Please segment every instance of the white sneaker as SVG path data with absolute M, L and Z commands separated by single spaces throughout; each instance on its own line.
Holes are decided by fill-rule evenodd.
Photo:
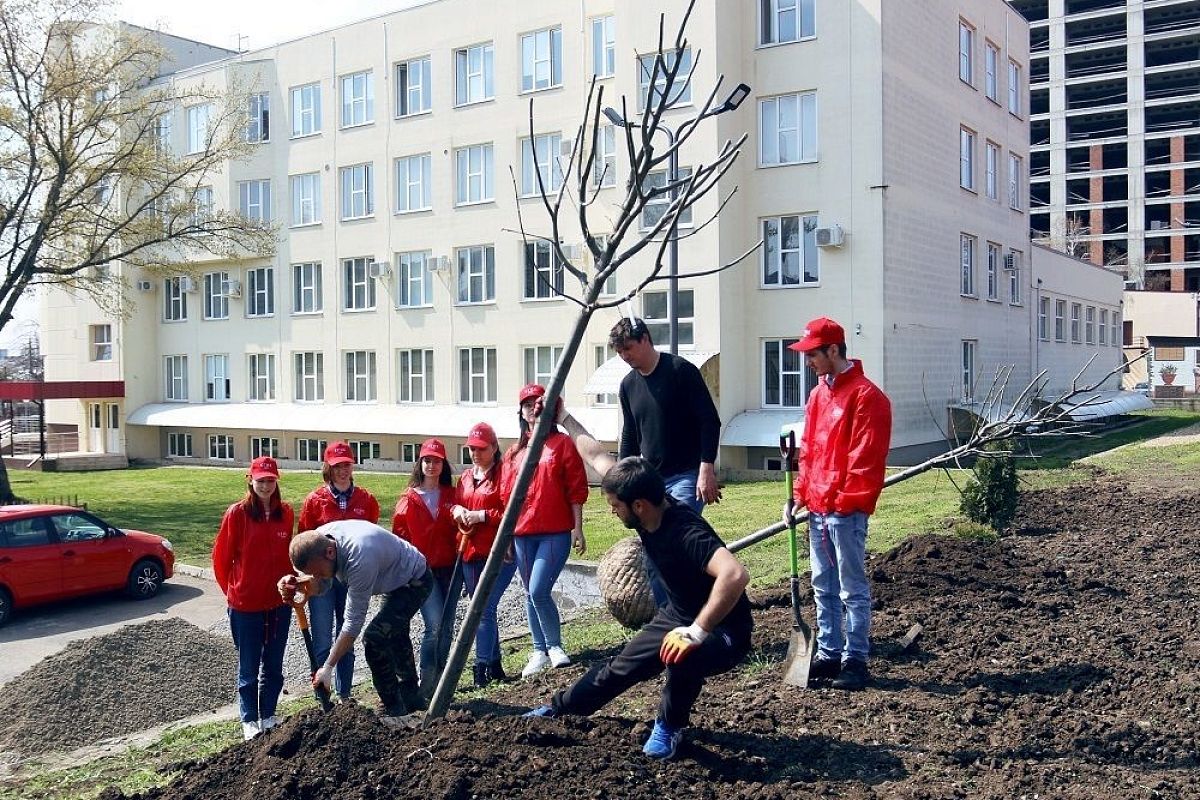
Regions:
M 245 741 L 249 741 L 259 735 L 262 731 L 259 721 L 251 721 L 249 722 L 243 722 L 242 727 L 243 737 Z
M 522 678 L 528 678 L 550 667 L 551 661 L 549 656 L 545 651 L 539 650 L 534 650 L 527 663 L 522 671 Z
M 571 664 L 571 660 L 567 653 L 560 647 L 550 647 L 548 651 L 548 655 L 550 662 L 554 668 L 558 668 L 567 666 Z
M 280 720 L 275 716 L 271 716 L 260 721 L 260 729 L 264 732 L 273 728 L 280 724 Z

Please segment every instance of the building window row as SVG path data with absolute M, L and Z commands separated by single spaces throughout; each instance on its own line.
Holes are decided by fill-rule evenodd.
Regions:
M 1121 346 L 1121 324 L 1119 311 L 1090 305 L 1064 298 L 1043 294 L 1038 299 L 1037 333 L 1039 340 L 1098 346 Z
M 979 192 L 978 176 L 978 133 L 965 126 L 960 126 L 960 187 L 973 192 Z M 985 140 L 983 154 L 983 194 L 989 200 L 1000 201 L 1001 181 L 1000 171 L 1003 148 L 992 140 Z M 1024 158 L 1008 150 L 1005 173 L 1004 198 L 1011 209 L 1022 212 L 1024 206 L 1022 193 L 1024 165 Z
M 1023 251 L 1010 248 L 1006 252 L 1002 244 L 987 241 L 981 246 L 978 237 L 969 233 L 960 233 L 960 295 L 967 298 L 978 298 L 982 295 L 987 301 L 1002 302 L 1005 298 L 1010 305 L 1022 305 Z M 982 265 L 982 280 L 978 274 Z
M 983 50 L 983 88 L 985 96 L 997 105 L 1001 105 L 1000 84 L 1002 69 L 1006 80 L 1006 90 L 1005 101 L 1008 112 L 1019 117 L 1022 112 L 1022 66 L 1012 57 L 1002 61 L 1001 46 L 985 38 Z M 958 25 L 959 51 L 959 79 L 973 88 L 977 88 L 977 41 L 978 33 L 975 26 L 965 19 L 960 19 Z
M 256 435 L 242 436 L 226 433 L 208 433 L 203 440 L 207 448 L 198 455 L 193 448 L 193 434 L 185 431 L 167 431 L 167 458 L 189 458 L 204 457 L 213 461 L 248 460 L 262 456 L 269 456 L 278 459 L 289 459 L 288 451 L 279 437 Z M 387 454 L 381 441 L 349 437 L 348 442 L 354 462 L 361 465 L 367 461 L 396 460 L 405 465 L 416 463 L 421 443 L 414 441 L 400 441 L 394 451 L 396 459 Z M 316 464 L 321 463 L 328 440 L 324 438 L 297 437 L 292 440 L 292 461 Z M 469 449 L 464 445 L 456 453 L 459 466 L 469 466 L 471 462 Z

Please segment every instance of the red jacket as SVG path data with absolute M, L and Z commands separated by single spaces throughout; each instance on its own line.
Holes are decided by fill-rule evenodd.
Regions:
M 798 505 L 820 514 L 862 512 L 872 514 L 883 485 L 891 434 L 891 406 L 887 396 L 863 375 L 861 360 L 852 360 L 850 369 L 836 377 L 831 388 L 823 376 L 807 401 L 804 428 L 794 486 L 794 497 Z
M 312 530 L 329 522 L 350 519 L 360 519 L 377 524 L 380 516 L 380 507 L 377 501 L 369 491 L 355 485 L 345 512 L 341 510 L 328 485 L 324 484 L 306 496 L 300 515 L 298 530 L 302 532 Z
M 414 488 L 407 489 L 396 504 L 392 527 L 393 532 L 413 545 L 425 558 L 430 568 L 453 567 L 457 553 L 457 528 L 450 511 L 456 500 L 455 491 L 452 486 L 440 486 L 437 518 L 431 515 L 424 501 Z
M 516 524 L 515 535 L 550 533 L 571 531 L 575 525 L 572 505 L 585 503 L 588 496 L 587 474 L 581 458 L 572 440 L 562 432 L 553 432 L 547 439 Z M 501 484 L 503 501 L 507 504 L 522 466 L 528 453 L 528 447 L 517 451 L 515 444 L 504 454 Z
M 481 483 L 476 484 L 472 468 L 468 468 L 461 474 L 456 491 L 456 503 L 472 511 L 485 511 L 485 521 L 475 525 L 473 534 L 466 538 L 463 554 L 464 562 L 476 562 L 486 560 L 493 544 L 505 506 L 499 483 L 504 469 L 495 470 L 495 480 L 484 479 Z
M 293 573 L 288 550 L 293 531 L 294 514 L 290 505 L 282 504 L 282 519 L 256 521 L 247 514 L 243 502 L 239 501 L 228 508 L 223 517 L 212 551 L 212 564 L 216 580 L 227 598 L 228 605 L 237 611 L 254 612 L 271 610 L 283 604 L 276 584 L 280 578 Z

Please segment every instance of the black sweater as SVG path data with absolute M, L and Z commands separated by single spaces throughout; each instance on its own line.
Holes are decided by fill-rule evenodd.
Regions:
M 697 366 L 682 358 L 668 353 L 661 353 L 655 369 L 645 377 L 634 369 L 622 379 L 619 393 L 623 422 L 618 456 L 642 455 L 665 477 L 697 469 L 701 462 L 715 463 L 719 443 L 720 417 Z

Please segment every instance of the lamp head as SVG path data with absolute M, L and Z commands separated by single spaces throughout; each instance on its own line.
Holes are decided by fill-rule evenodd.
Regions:
M 614 125 L 621 127 L 625 127 L 629 124 L 621 115 L 621 114 L 611 107 L 605 107 L 602 111 L 603 115 Z
M 749 95 L 752 89 L 745 83 L 740 83 L 734 89 L 721 107 L 721 112 L 736 110 Z

